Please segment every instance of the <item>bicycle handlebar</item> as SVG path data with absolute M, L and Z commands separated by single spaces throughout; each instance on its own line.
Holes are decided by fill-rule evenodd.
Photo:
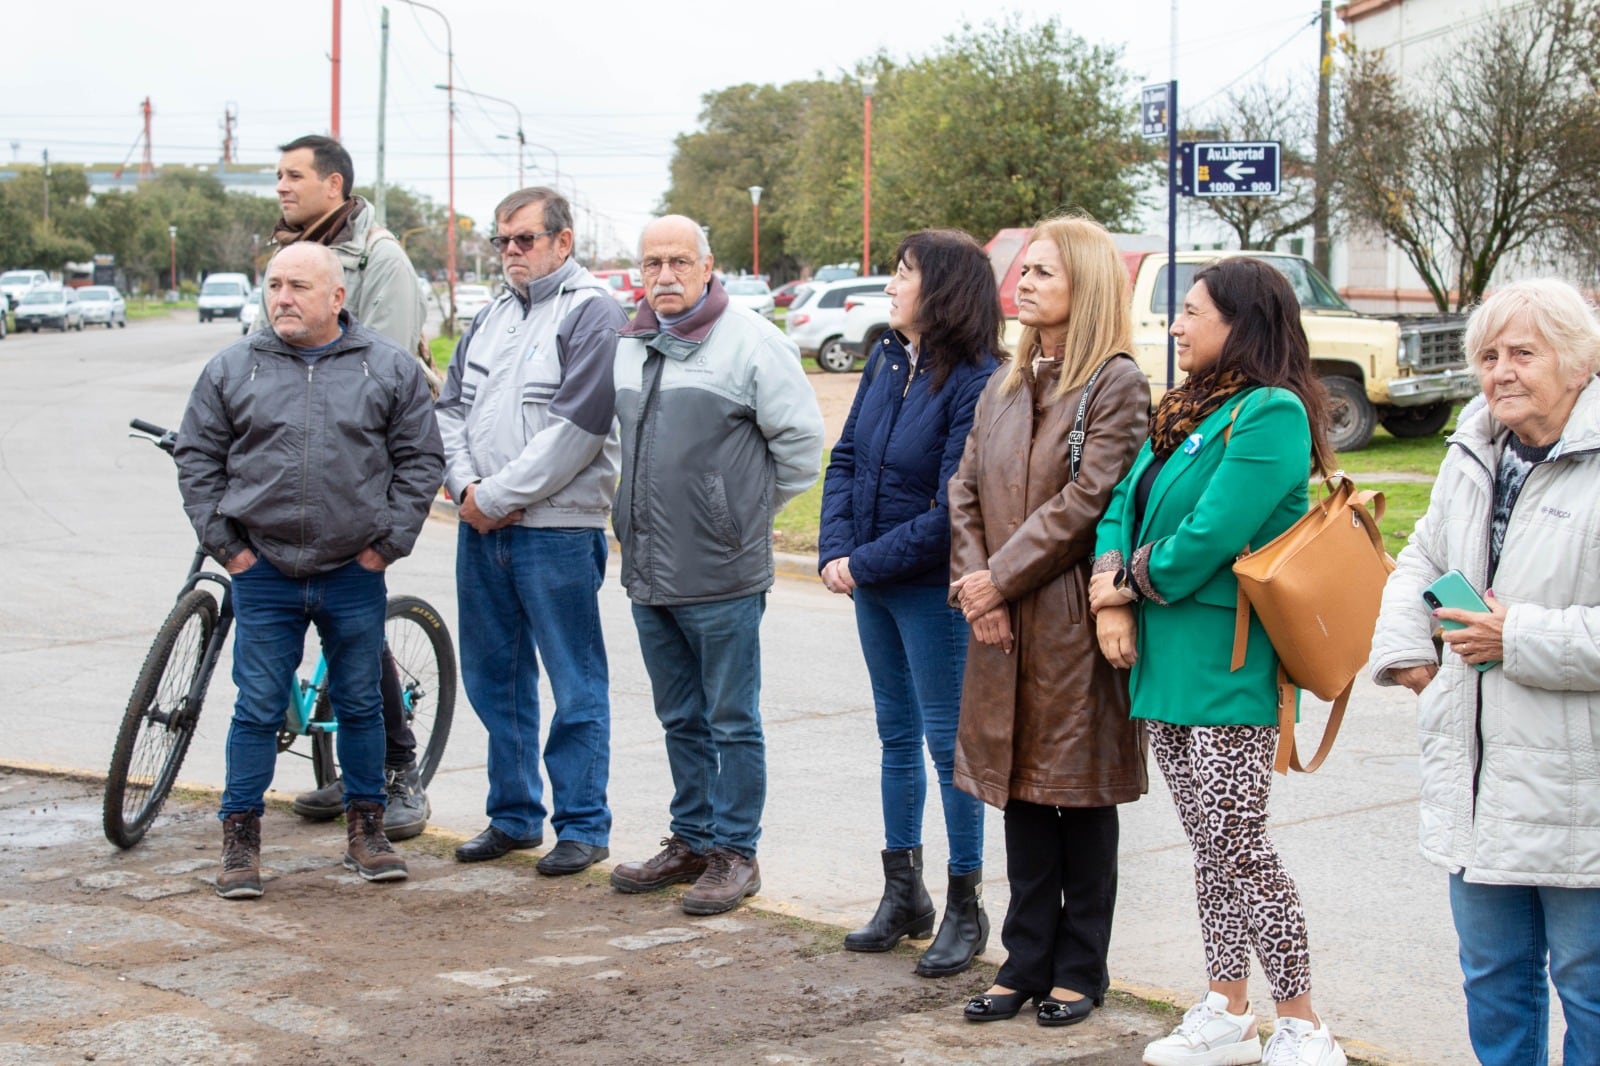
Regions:
M 175 451 L 176 432 L 138 418 L 134 418 L 129 422 L 130 428 L 140 433 L 155 438 L 154 443 L 163 450 L 171 454 Z

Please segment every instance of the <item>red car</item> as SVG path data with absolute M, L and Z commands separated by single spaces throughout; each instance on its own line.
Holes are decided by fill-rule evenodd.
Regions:
M 808 282 L 796 281 L 791 281 L 773 290 L 772 294 L 775 306 L 785 308 L 791 305 L 796 298 L 800 289 L 809 284 Z

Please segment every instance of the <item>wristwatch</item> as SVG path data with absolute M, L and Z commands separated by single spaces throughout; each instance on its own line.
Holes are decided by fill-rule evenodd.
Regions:
M 1131 592 L 1135 601 L 1143 597 L 1138 587 L 1133 581 L 1131 570 L 1125 566 L 1117 568 L 1113 576 L 1113 587 L 1117 589 Z

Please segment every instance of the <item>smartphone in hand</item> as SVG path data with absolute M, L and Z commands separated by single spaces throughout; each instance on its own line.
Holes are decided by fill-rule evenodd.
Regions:
M 1459 570 L 1451 569 L 1430 584 L 1422 593 L 1422 598 L 1431 610 L 1445 607 L 1485 613 L 1489 611 L 1487 604 Z M 1465 629 L 1465 623 L 1452 620 L 1438 619 L 1438 625 L 1445 629 Z M 1497 660 L 1483 663 L 1469 664 L 1481 672 L 1499 664 Z

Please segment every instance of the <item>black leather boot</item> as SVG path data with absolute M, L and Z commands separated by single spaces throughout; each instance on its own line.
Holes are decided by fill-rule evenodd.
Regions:
M 974 958 L 985 950 L 990 931 L 990 923 L 981 903 L 982 867 L 967 874 L 950 874 L 946 911 L 935 940 L 917 962 L 915 973 L 925 977 L 942 977 L 962 973 L 970 967 Z
M 885 879 L 884 893 L 875 914 L 867 925 L 846 935 L 844 945 L 847 950 L 862 952 L 885 952 L 894 947 L 902 938 L 925 939 L 933 933 L 935 911 L 922 877 L 922 847 L 901 850 L 883 850 L 882 857 Z

